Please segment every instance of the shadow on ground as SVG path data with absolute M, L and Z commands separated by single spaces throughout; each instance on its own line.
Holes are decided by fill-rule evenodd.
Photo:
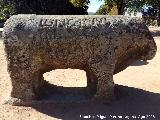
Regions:
M 160 36 L 160 30 L 155 30 L 151 31 L 153 37 L 157 37 Z
M 149 62 L 141 60 L 139 60 L 134 62 L 129 66 L 141 66 L 149 64 Z
M 140 119 L 145 117 L 146 119 L 144 120 L 154 120 L 154 116 L 156 120 L 160 119 L 160 94 L 148 92 L 140 89 L 125 86 L 117 85 L 115 87 L 116 100 L 115 100 L 110 104 L 104 104 L 96 102 L 91 102 L 73 103 L 57 104 L 59 103 L 50 104 L 45 103 L 47 104 L 34 105 L 33 108 L 42 113 L 55 118 L 66 120 L 76 120 L 83 119 L 83 117 L 90 117 L 90 119 L 99 120 L 103 118 L 103 119 L 108 120 L 115 120 L 113 117 L 123 116 L 122 120 L 124 120 L 128 118 L 133 119 L 132 117 L 135 116 L 134 120 L 140 120 Z M 73 92 L 75 90 L 76 92 L 76 88 L 72 88 Z M 82 90 L 83 92 L 83 88 L 79 89 L 78 87 L 77 89 Z M 71 91 L 71 88 L 67 88 L 65 89 L 70 89 Z M 116 120 L 118 119 L 117 117 Z

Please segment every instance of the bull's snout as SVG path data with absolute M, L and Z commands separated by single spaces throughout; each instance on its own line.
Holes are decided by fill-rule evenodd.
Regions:
M 149 60 L 153 59 L 155 56 L 157 51 L 157 47 L 155 41 L 154 40 L 150 40 L 144 50 L 145 51 L 142 56 L 142 60 L 146 61 Z

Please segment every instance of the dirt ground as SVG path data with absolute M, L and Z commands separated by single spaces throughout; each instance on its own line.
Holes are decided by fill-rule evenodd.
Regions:
M 21 107 L 6 105 L 2 105 L 4 99 L 8 96 L 11 89 L 11 85 L 9 76 L 7 72 L 7 64 L 5 59 L 3 42 L 0 39 L 0 100 L 0 120 L 51 120 L 60 119 L 69 120 L 88 119 L 101 120 L 99 119 L 112 120 L 126 120 L 131 119 L 138 120 L 142 119 L 147 120 L 160 120 L 160 66 L 159 62 L 160 58 L 160 27 L 150 27 L 158 47 L 158 50 L 156 56 L 153 60 L 149 61 L 147 65 L 142 61 L 138 61 L 134 63 L 122 72 L 114 76 L 114 80 L 116 84 L 116 88 L 115 91 L 116 95 L 116 99 L 110 104 L 106 105 L 98 103 L 93 102 L 71 103 L 62 103 L 64 104 L 56 103 L 49 103 L 34 105 L 31 107 Z M 67 69 L 69 70 L 57 70 L 44 74 L 45 79 L 49 81 L 54 84 L 65 87 L 65 89 L 78 90 L 86 86 L 86 76 L 84 71 Z

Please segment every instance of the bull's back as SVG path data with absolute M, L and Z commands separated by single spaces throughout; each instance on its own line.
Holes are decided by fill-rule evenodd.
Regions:
M 99 55 L 103 56 L 107 53 L 110 48 L 115 49 L 118 55 L 124 51 L 123 47 L 124 48 L 131 44 L 129 41 L 136 36 L 140 27 L 138 27 L 142 22 L 140 19 L 128 17 L 120 16 L 59 16 L 55 15 L 51 16 L 45 15 L 44 16 L 38 15 L 15 15 L 8 20 L 5 25 L 3 34 L 5 46 L 21 46 L 19 47 L 27 46 L 31 46 L 27 48 L 35 54 L 40 54 L 41 56 L 45 56 L 49 55 L 51 60 L 56 60 L 56 62 L 61 61 L 65 63 L 66 61 L 69 62 L 79 61 L 82 62 L 86 61 L 92 57 Z M 141 26 L 142 29 L 145 26 Z
M 46 15 L 14 15 L 5 23 L 4 32 L 5 36 L 7 34 L 15 34 L 19 35 L 23 33 L 27 36 L 32 36 L 29 34 L 37 35 L 37 37 L 40 33 L 42 38 L 39 39 L 45 39 L 42 37 L 46 37 L 45 40 L 56 41 L 62 39 L 82 38 L 92 38 L 96 37 L 97 39 L 100 37 L 109 37 L 114 34 L 114 32 L 120 32 L 125 29 L 127 30 L 125 31 L 129 30 L 129 27 L 135 27 L 136 29 L 136 24 L 142 23 L 141 19 L 121 16 L 76 16 L 70 15 L 72 16 L 64 15 L 50 15 L 52 16 Z M 117 34 L 122 34 L 120 33 L 115 33 Z

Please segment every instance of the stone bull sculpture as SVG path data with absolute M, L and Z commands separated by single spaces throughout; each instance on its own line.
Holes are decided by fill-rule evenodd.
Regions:
M 157 49 L 153 38 L 146 25 L 142 21 L 141 19 L 121 16 L 62 16 L 50 15 L 52 16 L 44 15 L 14 15 L 5 24 L 3 35 L 5 48 L 8 64 L 8 71 L 10 75 L 12 84 L 12 89 L 10 97 L 8 101 L 15 105 L 22 103 L 26 103 L 37 99 L 41 93 L 43 88 L 46 87 L 45 81 L 43 77 L 43 73 L 56 69 L 65 69 L 69 68 L 76 69 L 81 69 L 86 71 L 87 79 L 87 86 L 92 94 L 94 94 L 94 98 L 106 102 L 110 101 L 114 96 L 114 88 L 113 75 L 123 70 L 134 61 L 139 60 L 149 60 L 154 57 Z

